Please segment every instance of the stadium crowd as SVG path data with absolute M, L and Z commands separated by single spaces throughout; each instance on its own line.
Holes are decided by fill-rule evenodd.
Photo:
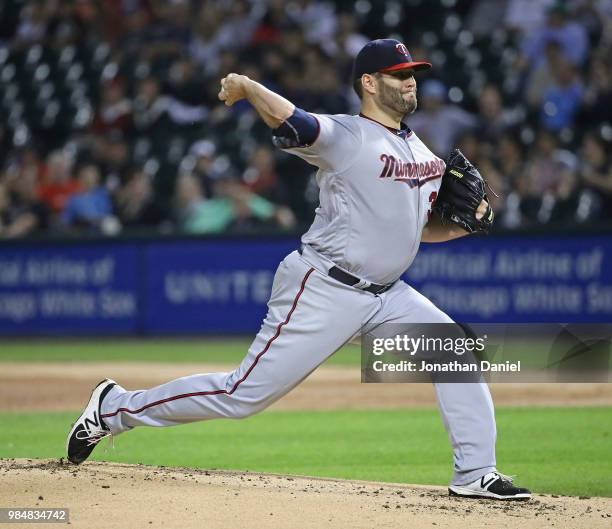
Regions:
M 612 2 L 601 0 L 350 0 L 191 0 L 7 0 L 0 3 L 0 238 L 16 238 L 36 234 L 200 233 L 251 232 L 266 229 L 294 230 L 310 222 L 319 199 L 313 167 L 272 147 L 269 131 L 245 101 L 229 109 L 216 100 L 220 78 L 230 72 L 241 72 L 279 92 L 307 111 L 327 113 L 355 113 L 359 104 L 351 85 L 351 63 L 357 52 L 370 38 L 395 37 L 405 42 L 416 60 L 430 60 L 435 68 L 418 79 L 419 109 L 405 121 L 441 158 L 458 145 L 487 178 L 498 196 L 491 196 L 499 230 L 541 226 L 612 223 Z

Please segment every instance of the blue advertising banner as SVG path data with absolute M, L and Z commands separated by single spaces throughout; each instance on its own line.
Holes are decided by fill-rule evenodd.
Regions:
M 240 333 L 257 331 L 266 313 L 266 306 L 270 293 L 275 270 L 284 256 L 297 248 L 297 240 L 252 240 L 246 241 L 222 240 L 198 241 L 151 243 L 145 250 L 146 274 L 144 316 L 144 331 L 151 334 L 182 333 Z
M 459 322 L 612 322 L 612 240 L 607 236 L 523 237 L 471 237 L 441 244 L 423 244 L 413 264 L 405 276 L 405 280 Z
M 253 333 L 257 331 L 264 316 L 275 270 L 282 258 L 298 247 L 296 238 L 263 239 L 229 239 L 112 241 L 8 245 L 0 246 L 0 335 L 18 335 L 139 334 L 144 335 Z M 473 237 L 442 244 L 424 244 L 404 279 L 457 321 L 478 323 L 493 322 L 612 322 L 612 245 L 610 237 L 590 235 L 558 237 Z
M 132 245 L 77 245 L 48 246 L 0 247 L 0 333 L 25 335 L 48 334 L 72 335 L 94 333 L 132 333 L 137 330 L 139 306 L 137 248 Z

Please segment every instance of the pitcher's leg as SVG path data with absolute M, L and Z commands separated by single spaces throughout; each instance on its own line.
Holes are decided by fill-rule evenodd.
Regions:
M 495 454 L 496 428 L 493 403 L 487 384 L 483 383 L 439 383 L 434 385 L 440 412 L 453 449 L 454 474 L 451 483 L 453 485 L 462 485 L 467 484 L 495 470 L 496 460 Z
M 486 383 L 434 383 L 440 413 L 453 448 L 454 472 L 452 485 L 462 485 L 473 481 L 495 469 L 496 460 L 495 455 L 496 429 L 494 408 L 490 393 Z M 452 319 L 416 290 L 402 282 L 383 295 L 383 306 L 376 318 L 376 322 L 395 323 L 453 323 Z
M 295 254 L 290 255 L 279 267 L 275 279 L 267 317 L 241 365 L 232 372 L 193 375 L 181 378 L 148 390 L 126 392 L 121 388 L 114 388 L 103 401 L 101 408 L 102 418 L 114 435 L 136 426 L 166 426 L 216 418 L 243 418 L 262 410 L 289 391 L 346 342 L 360 326 L 363 320 L 378 307 L 372 296 L 349 288 L 338 288 L 337 283 L 309 267 Z M 344 310 L 349 305 L 352 311 Z

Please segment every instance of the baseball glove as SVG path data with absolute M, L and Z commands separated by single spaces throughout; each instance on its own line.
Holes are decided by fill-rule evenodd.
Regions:
M 459 149 L 453 149 L 446 162 L 446 167 L 439 193 L 434 205 L 433 209 L 440 217 L 443 223 L 453 222 L 470 233 L 481 232 L 488 233 L 492 226 L 494 215 L 490 205 L 481 219 L 476 219 L 476 212 L 482 200 L 487 200 L 486 188 L 488 184 L 479 172 L 469 161 Z

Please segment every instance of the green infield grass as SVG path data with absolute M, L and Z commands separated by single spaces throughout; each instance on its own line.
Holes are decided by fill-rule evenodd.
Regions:
M 154 465 L 236 470 L 395 482 L 445 485 L 452 473 L 451 451 L 437 411 L 432 409 L 415 410 L 294 412 L 269 411 L 241 421 L 222 420 L 198 423 L 171 428 L 140 428 L 116 438 L 114 450 L 104 440 L 91 459 Z M 612 496 L 612 407 L 503 409 L 497 409 L 498 429 L 498 468 L 505 473 L 518 475 L 518 483 L 541 493 Z M 0 413 L 0 457 L 55 458 L 63 456 L 65 436 L 76 413 Z
M 46 339 L 26 341 L 0 341 L 0 361 L 47 362 L 139 362 L 209 362 L 238 364 L 246 354 L 251 341 L 245 338 L 235 339 L 162 339 L 152 340 L 140 339 L 110 340 L 106 339 L 74 340 L 58 340 Z M 344 347 L 328 360 L 328 364 L 345 365 L 360 365 L 360 346 L 350 345 Z
M 142 339 L 93 339 L 57 340 L 40 338 L 32 340 L 0 340 L 0 361 L 47 362 L 205 362 L 237 364 L 243 359 L 251 342 L 248 338 L 210 338 L 178 339 L 174 338 Z M 359 345 L 350 344 L 342 348 L 329 358 L 326 365 L 348 365 L 359 366 L 361 362 L 361 349 Z M 527 366 L 534 362 L 538 368 L 542 366 L 541 358 L 546 358 L 548 353 L 534 344 L 514 350 L 513 354 L 504 358 L 515 360 L 519 359 Z M 390 352 L 386 358 L 396 359 Z

